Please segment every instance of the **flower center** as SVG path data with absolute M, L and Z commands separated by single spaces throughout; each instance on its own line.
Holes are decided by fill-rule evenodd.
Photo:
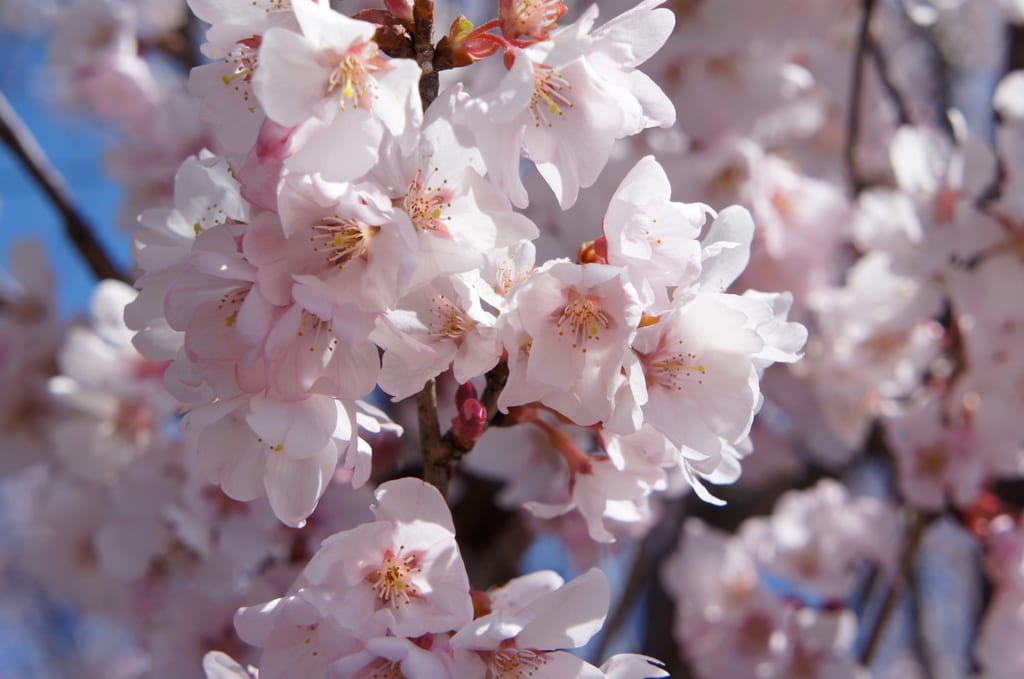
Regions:
M 382 658 L 378 658 L 362 669 L 355 675 L 355 679 L 405 679 L 405 675 L 401 671 L 400 665 L 397 661 L 392 661 Z
M 376 98 L 377 83 L 372 74 L 387 68 L 386 62 L 380 55 L 376 43 L 366 42 L 355 45 L 344 53 L 340 53 L 334 50 L 325 50 L 329 62 L 334 62 L 326 87 L 326 95 L 333 95 L 338 89 L 342 95 L 340 105 L 344 111 L 350 99 L 355 108 L 369 109 Z
M 249 285 L 244 287 L 236 288 L 224 294 L 219 300 L 216 308 L 224 317 L 224 323 L 226 327 L 233 327 L 237 319 L 240 306 L 245 300 L 252 285 Z
M 262 40 L 262 36 L 254 35 L 248 38 L 237 41 L 234 47 L 224 59 L 226 63 L 234 66 L 234 72 L 221 76 L 224 84 L 229 85 L 240 79 L 246 85 L 250 84 L 258 64 L 258 53 Z M 248 88 L 243 94 L 243 99 L 248 100 Z M 241 85 L 235 84 L 235 90 L 240 91 Z
M 549 119 L 549 115 L 564 116 L 563 107 L 570 109 L 574 108 L 574 104 L 567 98 L 566 94 L 573 86 L 551 67 L 540 64 L 534 64 L 534 72 L 535 88 L 530 104 L 530 108 L 536 127 L 546 126 L 550 128 L 556 118 Z
M 333 352 L 339 341 L 334 335 L 333 330 L 329 322 L 303 309 L 299 328 L 296 332 L 296 337 L 304 341 L 309 341 L 308 352 L 315 353 L 318 349 Z
M 556 27 L 557 22 L 567 11 L 566 5 L 560 0 L 512 0 L 507 7 L 505 2 L 501 2 L 499 6 L 499 18 L 501 22 L 502 30 L 506 37 L 516 37 L 521 34 L 540 39 L 546 39 L 548 32 Z
M 311 233 L 309 239 L 314 253 L 323 253 L 327 263 L 341 269 L 350 261 L 357 257 L 366 258 L 370 243 L 380 228 L 367 225 L 355 219 L 341 219 L 337 215 L 324 218 L 310 227 Z
M 571 345 L 573 349 L 578 349 L 583 353 L 587 352 L 587 343 L 592 341 L 599 342 L 601 338 L 600 334 L 602 330 L 607 331 L 612 327 L 612 321 L 600 306 L 600 297 L 582 295 L 574 289 L 569 289 L 569 302 L 562 310 L 555 324 L 559 337 L 563 337 L 568 332 L 573 341 Z
M 526 679 L 533 676 L 541 666 L 547 662 L 547 658 L 542 653 L 526 649 L 508 648 L 495 651 L 491 657 L 488 669 L 487 679 Z
M 403 209 L 408 213 L 414 226 L 417 231 L 430 231 L 447 237 L 449 233 L 446 222 L 451 221 L 451 217 L 443 215 L 443 209 L 451 207 L 452 190 L 447 186 L 448 180 L 443 178 L 440 184 L 433 186 L 424 178 L 422 171 L 418 170 L 415 178 L 409 187 L 402 204 Z M 434 168 L 435 174 L 439 168 Z
M 399 547 L 397 554 L 389 550 L 385 554 L 384 559 L 381 564 L 368 578 L 372 589 L 381 603 L 397 608 L 402 605 L 409 605 L 412 599 L 421 597 L 417 587 L 412 581 L 412 576 L 420 571 L 417 565 L 418 561 L 417 555 L 413 554 L 402 555 L 403 547 Z
M 676 353 L 662 360 L 647 362 L 648 369 L 647 374 L 649 383 L 656 383 L 667 388 L 679 391 L 683 389 L 683 383 L 690 381 L 697 375 L 703 376 L 707 372 L 703 365 L 695 363 L 697 357 L 691 353 Z M 702 384 L 704 380 L 697 376 L 697 384 Z
M 648 386 L 658 385 L 671 390 L 680 391 L 684 389 L 684 384 L 695 380 L 699 384 L 703 384 L 703 377 L 706 373 L 705 365 L 699 363 L 696 353 L 682 351 L 683 339 L 675 340 L 675 351 L 665 345 L 664 338 L 657 349 L 650 354 L 639 354 L 643 365 Z
M 452 339 L 459 343 L 465 335 L 475 327 L 476 322 L 467 317 L 464 310 L 459 306 L 453 303 L 444 295 L 436 295 L 431 297 L 431 312 L 437 321 L 427 321 L 427 327 L 432 335 L 439 337 Z
M 252 5 L 258 7 L 262 7 L 265 13 L 269 14 L 290 11 L 292 10 L 292 0 L 252 0 Z

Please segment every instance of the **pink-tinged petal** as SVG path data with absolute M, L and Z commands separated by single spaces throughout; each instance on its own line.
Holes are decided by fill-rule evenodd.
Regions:
M 216 422 L 203 428 L 198 437 L 196 445 L 200 467 L 211 482 L 219 484 L 227 496 L 240 501 L 250 501 L 263 496 L 265 492 L 263 480 L 265 465 L 266 447 L 257 441 L 257 437 L 237 412 L 228 414 Z M 190 412 L 186 418 L 204 414 L 201 410 Z
M 375 25 L 367 22 L 353 19 L 332 10 L 328 4 L 320 4 L 311 0 L 292 0 L 292 6 L 300 27 L 305 37 L 318 47 L 332 47 L 345 48 L 356 42 L 366 42 L 372 39 L 376 29 Z
M 193 68 L 189 75 L 188 87 L 189 93 L 200 101 L 202 119 L 211 125 L 216 138 L 226 153 L 247 153 L 255 143 L 265 116 L 263 110 L 252 91 L 251 85 L 240 77 L 233 77 L 236 68 L 234 63 L 221 60 Z
M 304 37 L 292 31 L 281 28 L 271 28 L 263 37 L 259 55 L 260 65 L 252 78 L 252 86 L 260 103 L 269 118 L 280 125 L 295 126 L 314 115 L 324 100 L 330 70 L 320 63 L 318 50 Z
M 499 86 L 489 93 L 474 98 L 469 105 L 480 112 L 492 124 L 502 124 L 511 122 L 528 107 L 534 94 L 534 76 L 533 63 L 527 55 L 517 50 L 512 68 L 505 74 Z
M 272 305 L 255 286 L 250 290 L 238 310 L 234 325 L 238 338 L 249 347 L 261 347 L 274 324 L 282 313 L 282 309 Z
M 592 37 L 598 49 L 612 47 L 619 62 L 623 67 L 635 67 L 650 59 L 667 41 L 675 26 L 675 15 L 670 9 L 657 9 L 665 0 L 645 0 L 634 7 L 613 18 L 592 33 Z
M 393 527 L 384 522 L 374 522 L 360 525 L 352 529 L 334 534 L 323 541 L 320 548 L 303 571 L 304 578 L 313 586 L 338 591 L 363 585 L 367 576 L 373 568 L 380 565 L 386 551 L 393 546 Z
M 253 398 L 246 420 L 252 428 L 274 452 L 294 459 L 307 458 L 319 454 L 329 442 L 337 421 L 337 410 L 333 399 L 315 396 L 299 402 L 283 402 L 267 398 Z
M 365 397 L 374 389 L 380 370 L 380 358 L 376 347 L 371 342 L 367 341 L 355 344 L 339 343 L 334 346 L 334 350 L 329 353 L 329 359 L 314 387 L 316 392 L 330 395 L 335 398 L 348 399 L 356 399 Z
M 627 76 L 630 91 L 636 98 L 640 106 L 642 116 L 639 127 L 643 129 L 656 126 L 664 128 L 670 127 L 676 123 L 676 111 L 675 106 L 658 84 L 648 76 L 640 71 L 631 71 Z
M 393 59 L 388 61 L 386 70 L 379 72 L 376 78 L 378 82 L 383 99 L 375 101 L 373 108 L 375 114 L 393 136 L 400 139 L 400 146 L 405 150 L 417 141 L 416 129 L 422 124 L 422 108 L 419 92 L 420 67 L 411 59 Z
M 616 200 L 640 206 L 667 202 L 671 200 L 671 185 L 663 168 L 652 155 L 647 155 L 637 162 L 622 181 L 612 198 L 612 203 Z
M 702 287 L 712 292 L 721 292 L 728 288 L 746 267 L 750 258 L 750 246 L 753 237 L 754 227 L 750 213 L 744 208 L 737 206 L 731 206 L 722 211 L 712 224 L 703 241 L 704 249 L 701 282 Z
M 490 599 L 492 611 L 496 613 L 510 612 L 522 609 L 538 598 L 551 592 L 563 586 L 564 580 L 557 572 L 549 570 L 542 570 L 529 573 L 512 579 L 500 587 L 487 591 Z
M 207 679 L 251 679 L 249 673 L 239 664 L 227 655 L 219 651 L 210 651 L 203 657 L 203 669 Z
M 337 448 L 332 440 L 322 450 L 318 451 L 311 457 L 296 459 L 280 453 L 270 453 L 267 457 L 265 476 L 265 482 L 268 499 L 276 517 L 289 526 L 301 527 L 313 511 L 331 479 L 337 466 Z
M 413 478 L 403 478 L 381 484 L 374 493 L 378 503 L 373 509 L 378 520 L 399 523 L 412 523 L 418 521 L 436 524 L 443 527 L 454 534 L 455 530 L 448 505 L 435 487 L 421 480 Z
M 283 597 L 258 605 L 240 608 L 234 616 L 235 629 L 244 642 L 254 646 L 263 647 L 269 643 L 273 632 L 278 611 L 282 609 Z M 308 620 L 300 621 L 307 624 L 315 619 L 311 615 Z
M 377 161 L 380 142 L 383 135 L 383 127 L 372 113 L 361 108 L 351 108 L 336 112 L 330 120 L 311 119 L 297 128 L 293 138 L 296 150 L 284 163 L 292 171 L 308 174 L 320 173 L 325 179 L 338 182 L 355 180 L 367 173 Z M 344 153 L 339 153 L 338 149 L 344 149 Z
M 459 629 L 450 641 L 453 649 L 495 650 L 499 648 L 503 641 L 515 638 L 524 627 L 528 619 L 521 616 L 491 614 L 471 621 Z
M 612 656 L 600 668 L 605 675 L 606 679 L 656 679 L 670 675 L 662 668 L 662 663 L 654 658 L 637 654 L 626 653 Z
M 561 651 L 554 651 L 541 654 L 544 661 L 536 670 L 531 673 L 531 679 L 605 679 L 603 673 L 596 667 L 569 653 Z
M 351 651 L 355 645 L 354 639 L 329 618 L 325 618 L 300 590 L 299 594 L 272 601 L 262 605 L 242 608 L 235 614 L 235 629 L 247 643 L 263 647 L 259 672 L 261 679 L 293 679 L 297 677 L 323 677 L 329 664 L 339 657 Z
M 550 594 L 539 598 L 520 612 L 525 616 L 529 616 L 532 620 L 517 637 L 516 643 L 519 648 L 545 649 L 556 648 L 577 648 L 585 645 L 590 638 L 599 631 L 604 622 L 610 602 L 610 591 L 607 578 L 599 569 L 591 569 Z

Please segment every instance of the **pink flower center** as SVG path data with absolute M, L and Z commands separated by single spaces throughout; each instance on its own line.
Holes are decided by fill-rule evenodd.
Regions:
M 600 297 L 583 295 L 570 288 L 568 292 L 569 300 L 560 313 L 556 311 L 557 319 L 555 324 L 559 337 L 563 337 L 568 332 L 573 341 L 571 345 L 573 349 L 579 349 L 583 354 L 588 351 L 587 344 L 601 341 L 601 332 L 609 330 L 612 326 L 612 321 L 601 307 L 601 301 Z
M 258 65 L 258 53 L 262 40 L 262 36 L 256 35 L 238 41 L 232 50 L 225 58 L 225 62 L 234 66 L 234 72 L 222 76 L 223 83 L 228 86 L 240 78 L 244 85 L 250 84 L 254 73 Z M 249 101 L 249 92 L 247 86 L 244 92 L 241 91 L 241 85 L 235 84 L 234 89 L 240 92 L 244 100 Z
M 541 666 L 546 663 L 547 659 L 543 653 L 527 649 L 505 648 L 494 652 L 491 656 L 488 669 L 487 679 L 526 679 L 533 676 Z
M 451 217 L 443 215 L 443 209 L 451 207 L 452 190 L 447 186 L 448 180 L 443 178 L 438 185 L 430 185 L 423 175 L 422 171 L 418 170 L 415 179 L 410 185 L 401 206 L 409 215 L 414 226 L 417 231 L 430 231 L 440 235 L 449 236 L 446 221 L 451 221 Z M 438 168 L 433 168 L 436 173 Z
M 323 254 L 327 263 L 341 269 L 354 258 L 366 258 L 372 238 L 380 231 L 379 227 L 369 226 L 357 220 L 351 219 L 341 219 L 336 216 L 324 218 L 310 227 L 311 233 L 309 239 L 313 252 Z
M 401 555 L 405 547 L 400 545 L 397 554 L 388 549 L 380 566 L 367 577 L 372 589 L 381 603 L 396 608 L 402 605 L 409 605 L 412 599 L 421 597 L 419 590 L 412 580 L 412 576 L 422 570 L 417 566 L 418 558 L 416 554 Z
M 351 100 L 353 107 L 369 110 L 373 100 L 377 98 L 376 92 L 378 85 L 372 74 L 387 68 L 386 60 L 380 56 L 378 46 L 371 41 L 355 44 L 343 53 L 328 49 L 325 53 L 327 59 L 333 66 L 326 87 L 326 95 L 332 95 L 339 90 L 342 96 L 340 105 L 343 111 L 347 106 L 347 102 Z
M 224 323 L 226 327 L 233 327 L 237 319 L 239 308 L 246 298 L 252 285 L 247 286 L 234 289 L 224 294 L 218 302 L 216 309 L 224 318 Z
M 546 39 L 548 31 L 555 28 L 558 20 L 567 12 L 567 6 L 560 0 L 502 0 L 499 4 L 499 18 L 502 31 L 506 37 L 513 38 L 524 35 L 539 39 Z
M 471 331 L 476 325 L 475 321 L 467 317 L 465 311 L 459 306 L 453 303 L 444 295 L 436 295 L 431 297 L 431 312 L 436 321 L 426 321 L 429 332 L 434 336 L 456 340 L 457 343 L 461 341 L 467 333 Z
M 292 10 L 292 0 L 250 0 L 253 7 L 261 7 L 267 14 L 290 11 Z
M 703 377 L 706 373 L 705 366 L 699 363 L 697 355 L 691 352 L 683 351 L 681 347 L 683 343 L 682 339 L 676 340 L 673 345 L 665 346 L 665 338 L 656 350 L 650 354 L 639 354 L 644 370 L 648 386 L 658 385 L 671 390 L 680 391 L 684 388 L 684 384 L 695 381 L 699 384 L 703 384 Z
M 550 115 L 564 116 L 563 107 L 570 109 L 574 108 L 574 104 L 566 96 L 568 91 L 572 90 L 572 85 L 551 67 L 540 64 L 534 64 L 534 76 L 535 86 L 533 95 L 529 106 L 535 122 L 535 127 L 547 126 L 553 128 L 553 120 L 558 118 L 549 119 Z
M 355 675 L 355 679 L 405 679 L 405 675 L 401 671 L 400 665 L 397 661 L 392 661 L 382 658 L 378 658 L 362 669 Z
M 330 323 L 303 309 L 299 328 L 296 332 L 296 337 L 304 341 L 309 341 L 308 351 L 313 354 L 318 348 L 332 352 L 339 343 L 333 332 Z

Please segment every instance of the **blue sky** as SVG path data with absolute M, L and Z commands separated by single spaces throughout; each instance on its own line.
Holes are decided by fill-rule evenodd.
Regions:
M 128 235 L 115 224 L 121 191 L 104 176 L 102 153 L 110 138 L 110 131 L 63 108 L 53 99 L 57 94 L 54 83 L 45 70 L 45 43 L 43 39 L 0 32 L 0 40 L 5 56 L 0 63 L 0 89 L 34 134 L 54 165 L 66 179 L 76 203 L 120 265 L 127 267 L 130 260 Z M 6 269 L 11 243 L 32 237 L 44 242 L 57 277 L 58 306 L 65 318 L 85 308 L 96 280 L 63 233 L 63 220 L 6 147 L 0 147 L 0 266 Z

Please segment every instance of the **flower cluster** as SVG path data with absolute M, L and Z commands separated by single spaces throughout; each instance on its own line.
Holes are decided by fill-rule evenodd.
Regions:
M 88 319 L 64 324 L 55 312 L 49 271 L 32 246 L 19 246 L 0 291 L 0 371 L 12 386 L 0 399 L 0 499 L 3 572 L 82 614 L 80 627 L 110 634 L 75 639 L 74 676 L 214 678 L 522 677 L 639 679 L 669 672 L 704 677 L 1020 676 L 1024 663 L 1013 641 L 1022 630 L 1024 410 L 1022 141 L 1024 102 L 1019 37 L 1004 30 L 1024 17 L 1019 0 L 642 1 L 634 6 L 571 7 L 558 0 L 499 0 L 480 23 L 440 0 L 394 0 L 350 6 L 318 0 L 72 0 L 0 6 L 0 23 L 51 20 L 50 72 L 64 99 L 114 128 L 107 165 L 126 189 L 121 220 L 132 224 L 135 290 L 111 280 L 97 286 Z M 660 629 L 683 651 L 666 664 L 615 650 L 642 627 L 652 649 Z M 528 567 L 564 549 L 566 578 Z

